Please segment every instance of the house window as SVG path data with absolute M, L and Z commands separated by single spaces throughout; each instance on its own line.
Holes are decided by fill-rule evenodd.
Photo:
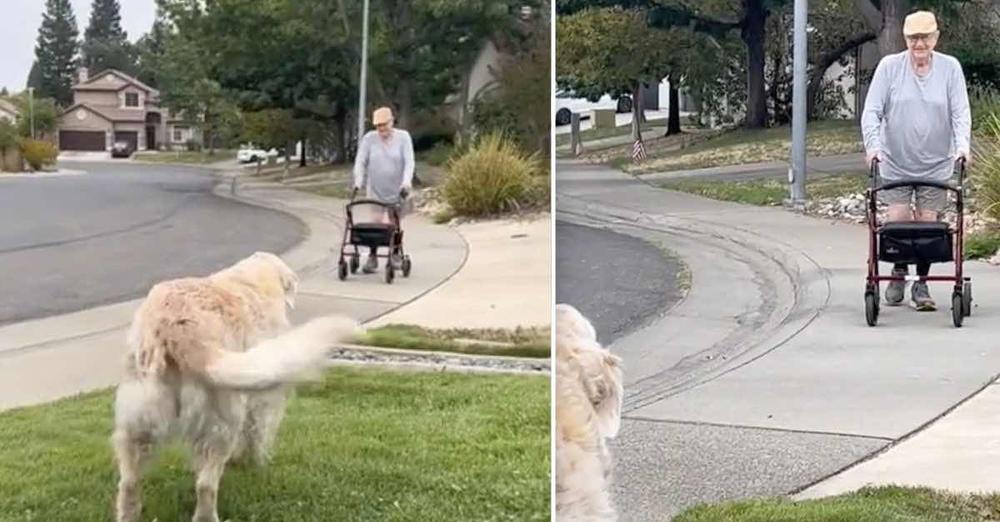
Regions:
M 173 127 L 173 142 L 181 142 L 185 141 L 184 135 L 187 127 Z
M 134 92 L 129 92 L 125 94 L 125 103 L 126 107 L 139 107 L 139 94 Z

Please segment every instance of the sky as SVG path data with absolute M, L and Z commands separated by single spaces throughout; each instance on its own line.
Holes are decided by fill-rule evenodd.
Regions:
M 34 46 L 44 10 L 45 0 L 2 0 L 4 7 L 4 16 L 0 16 L 0 87 L 6 87 L 11 91 L 19 91 L 24 89 L 34 57 Z M 150 29 L 153 23 L 155 15 L 155 0 L 120 0 L 122 24 L 130 40 L 135 41 Z M 89 20 L 92 0 L 70 0 L 76 16 L 77 25 L 81 38 Z

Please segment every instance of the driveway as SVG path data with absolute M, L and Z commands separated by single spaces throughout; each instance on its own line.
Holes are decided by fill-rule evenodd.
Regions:
M 84 171 L 85 175 L 39 178 L 0 178 L 0 273 L 5 274 L 0 291 L 0 325 L 69 312 L 142 296 L 156 281 L 185 275 L 209 273 L 257 250 L 281 252 L 299 242 L 307 230 L 299 220 L 285 214 L 227 200 L 210 194 L 216 180 L 208 169 L 172 166 L 90 162 L 60 162 L 60 168 Z

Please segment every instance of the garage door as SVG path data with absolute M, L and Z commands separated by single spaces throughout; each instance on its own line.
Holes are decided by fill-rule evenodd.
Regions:
M 106 150 L 105 135 L 104 131 L 69 131 L 65 130 L 59 132 L 59 144 L 61 150 L 88 151 L 102 151 Z
M 117 131 L 114 135 L 114 142 L 125 141 L 129 143 L 132 151 L 137 150 L 138 146 L 138 132 L 134 131 Z

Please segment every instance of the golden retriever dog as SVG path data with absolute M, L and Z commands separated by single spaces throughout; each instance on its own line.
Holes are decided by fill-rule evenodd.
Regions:
M 115 514 L 119 522 L 137 522 L 141 511 L 139 475 L 158 445 L 174 436 L 191 446 L 197 501 L 193 522 L 218 522 L 217 493 L 225 465 L 230 459 L 248 456 L 260 464 L 265 462 L 283 416 L 286 398 L 294 382 L 317 375 L 333 345 L 360 332 L 359 324 L 346 318 L 318 318 L 290 331 L 286 307 L 293 307 L 298 281 L 296 274 L 274 254 L 259 252 L 208 277 L 175 279 L 155 285 L 136 311 L 127 338 L 126 375 L 116 391 L 113 447 L 120 474 Z
M 571 305 L 558 304 L 556 311 L 556 520 L 570 522 L 600 522 L 616 520 L 617 516 L 611 502 L 609 489 L 610 483 L 611 461 L 607 440 L 616 436 L 619 430 L 624 391 L 620 358 L 598 344 L 592 324 Z

